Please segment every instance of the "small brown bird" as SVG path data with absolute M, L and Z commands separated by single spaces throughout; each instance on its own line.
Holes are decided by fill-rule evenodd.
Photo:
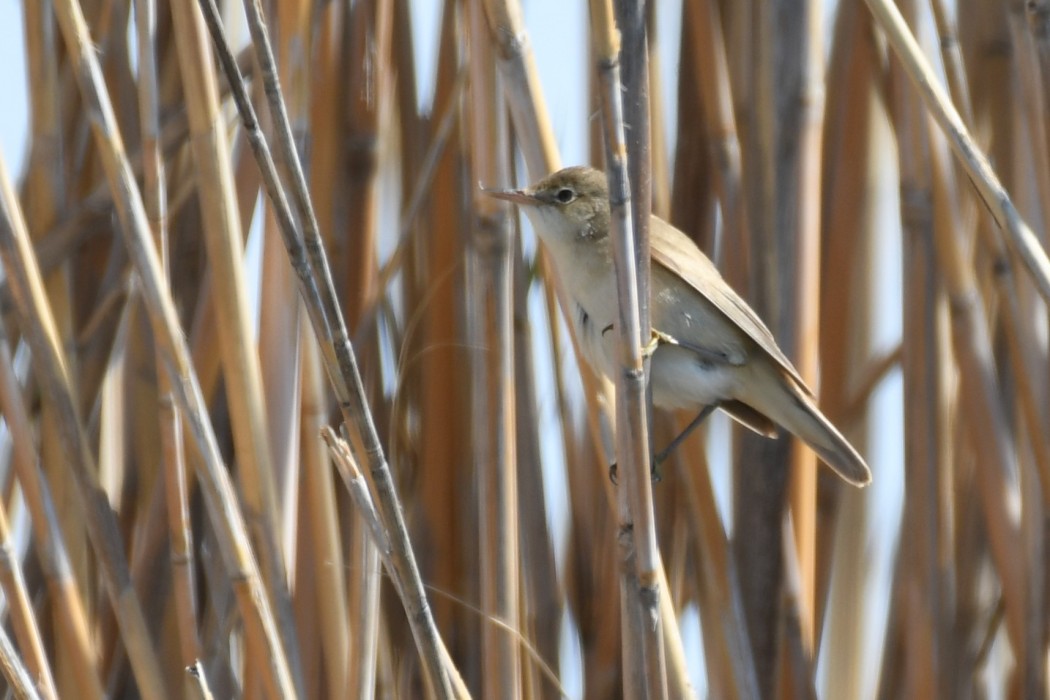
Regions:
M 760 318 L 724 280 L 714 265 L 684 233 L 654 215 L 650 221 L 651 269 L 651 324 L 660 342 L 651 356 L 652 402 L 662 408 L 703 410 L 702 415 L 717 407 L 759 434 L 773 438 L 777 423 L 803 440 L 846 481 L 861 487 L 871 482 L 870 470 L 859 454 L 815 406 L 813 395 Z M 558 275 L 573 305 L 571 320 L 586 360 L 597 371 L 611 378 L 618 371 L 613 328 L 618 316 L 618 299 L 609 229 L 610 215 L 606 177 L 602 172 L 583 166 L 562 169 L 524 190 L 488 191 L 490 195 L 516 203 L 525 211 L 557 267 Z

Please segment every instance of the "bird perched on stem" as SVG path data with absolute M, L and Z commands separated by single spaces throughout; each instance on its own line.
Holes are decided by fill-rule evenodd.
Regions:
M 650 380 L 654 405 L 664 408 L 700 411 L 691 428 L 717 407 L 760 435 L 776 436 L 775 423 L 799 437 L 845 480 L 860 487 L 870 483 L 870 470 L 860 455 L 816 407 L 813 395 L 760 318 L 722 277 L 715 266 L 684 233 L 654 215 L 650 222 L 651 270 L 650 311 L 655 347 L 652 351 Z M 612 244 L 609 236 L 610 210 L 605 173 L 583 166 L 565 168 L 522 190 L 485 190 L 489 195 L 515 203 L 525 211 L 550 255 L 573 308 L 568 312 L 586 361 L 598 372 L 612 378 L 618 370 L 613 328 L 619 314 Z

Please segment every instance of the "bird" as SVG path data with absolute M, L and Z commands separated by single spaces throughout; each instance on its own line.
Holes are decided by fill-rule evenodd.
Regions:
M 727 283 L 714 264 L 685 233 L 655 215 L 650 216 L 650 318 L 656 346 L 651 351 L 650 377 L 652 401 L 657 408 L 697 410 L 696 425 L 717 408 L 760 435 L 775 438 L 777 424 L 802 440 L 845 481 L 859 487 L 871 483 L 871 472 L 863 458 L 816 406 L 814 395 L 758 315 Z M 610 207 L 606 174 L 588 166 L 572 166 L 556 172 L 523 189 L 485 189 L 485 194 L 514 203 L 525 213 L 550 257 L 572 308 L 566 310 L 586 362 L 598 373 L 613 379 L 619 371 L 614 329 L 618 316 L 618 298 L 610 232 Z

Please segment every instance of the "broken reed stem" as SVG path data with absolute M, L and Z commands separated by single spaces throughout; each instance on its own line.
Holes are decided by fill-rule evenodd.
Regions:
M 865 0 L 874 17 L 886 36 L 929 111 L 949 141 L 953 151 L 995 219 L 1011 250 L 1022 259 L 1043 299 L 1050 303 L 1050 260 L 1033 232 L 1020 215 L 984 154 L 974 141 L 962 119 L 929 64 L 895 4 L 889 0 Z
M 149 313 L 155 339 L 161 349 L 173 388 L 201 454 L 199 476 L 224 560 L 228 568 L 246 628 L 246 635 L 268 651 L 264 661 L 264 681 L 273 696 L 293 697 L 295 693 L 289 669 L 246 532 L 237 497 L 222 459 L 200 387 L 191 366 L 189 353 L 169 290 L 163 282 L 163 275 L 138 187 L 128 163 L 108 93 L 82 11 L 76 0 L 63 0 L 56 4 L 60 24 L 73 61 L 79 88 L 89 114 L 100 157 L 114 200 L 128 252 L 142 285 L 143 298 Z
M 639 317 L 640 294 L 649 290 L 639 290 L 631 201 L 627 169 L 619 59 L 619 37 L 613 19 L 611 0 L 591 0 L 590 7 L 597 75 L 601 85 L 602 118 L 610 203 L 610 237 L 612 241 L 619 302 L 617 330 L 620 372 L 616 379 L 616 435 L 618 463 L 624 480 L 618 490 L 621 556 L 621 589 L 624 632 L 622 640 L 625 694 L 629 697 L 667 698 L 666 665 L 660 619 L 659 596 L 667 594 L 660 590 L 660 558 L 656 537 L 651 481 L 645 381 L 642 358 L 643 332 Z M 648 266 L 649 255 L 645 249 L 639 264 Z M 640 665 L 636 656 L 639 648 L 643 652 Z
M 319 340 L 328 376 L 358 453 L 366 458 L 383 519 L 393 545 L 388 570 L 396 582 L 423 662 L 423 670 L 431 691 L 442 697 L 465 697 L 467 693 L 437 630 L 415 560 L 399 500 L 365 396 L 357 363 L 337 301 L 328 263 L 283 104 L 275 64 L 260 11 L 249 23 L 274 122 L 277 142 L 292 174 L 292 188 L 304 227 L 300 237 L 273 162 L 221 24 L 214 0 L 199 0 L 222 68 L 226 73 L 242 122 L 263 178 L 313 329 Z

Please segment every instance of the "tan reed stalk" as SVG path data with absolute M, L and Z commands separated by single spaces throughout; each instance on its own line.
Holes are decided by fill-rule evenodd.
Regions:
M 1047 140 L 1046 123 L 1050 100 L 1041 90 L 1040 67 L 1034 40 L 1023 26 L 1023 20 L 1016 14 L 1011 13 L 1009 18 L 1011 41 L 1018 47 L 1016 61 L 1019 85 L 1015 90 L 1014 101 L 1020 101 L 1021 123 L 1019 127 L 1021 132 L 1014 141 L 1017 157 L 1030 162 L 1025 165 L 1034 174 L 1037 185 L 1036 192 L 1032 193 L 1026 188 L 1021 191 L 1028 194 L 1028 206 L 1021 208 L 1029 212 L 1045 211 L 1050 199 L 1050 147 Z M 1032 194 L 1036 201 L 1032 202 Z M 1045 234 L 1043 240 L 1045 246 Z
M 870 16 L 856 4 L 841 7 L 835 22 L 827 82 L 827 113 L 824 129 L 824 150 L 820 322 L 820 404 L 824 412 L 862 452 L 875 441 L 867 436 L 863 421 L 873 390 L 899 361 L 899 353 L 889 363 L 868 359 L 879 286 L 872 261 L 877 240 L 874 195 L 882 154 L 892 151 L 879 87 L 878 60 Z M 872 566 L 865 546 L 873 536 L 868 524 L 872 496 L 869 490 L 857 492 L 830 481 L 818 484 L 817 552 L 815 598 L 816 651 L 828 670 L 824 690 L 830 698 L 849 694 L 868 683 L 862 658 L 867 633 L 859 613 L 872 595 Z
M 37 693 L 43 698 L 57 700 L 58 696 L 50 665 L 48 661 L 27 588 L 21 564 L 18 559 L 12 538 L 6 508 L 0 502 L 0 585 L 10 610 L 10 616 L 15 636 L 22 653 L 26 669 Z
M 504 78 L 503 87 L 518 145 L 522 152 L 530 178 L 535 180 L 559 169 L 561 164 L 548 112 L 539 85 L 539 78 L 523 21 L 520 4 L 514 0 L 485 0 L 486 15 L 489 21 L 490 38 L 497 48 L 497 60 Z M 605 455 L 600 436 L 599 417 L 608 414 L 597 405 L 598 382 L 593 372 L 582 362 L 578 362 L 588 407 L 588 426 L 597 454 Z M 558 351 L 561 332 L 554 311 L 556 307 L 569 308 L 562 298 L 562 290 L 555 284 L 547 284 L 545 288 L 547 314 L 554 350 L 555 376 L 563 378 Z M 553 278 L 552 268 L 541 253 L 539 260 L 541 275 L 546 279 Z M 580 357 L 575 336 L 570 330 L 570 336 L 578 359 Z M 568 405 L 560 398 L 558 405 L 564 409 Z M 563 419 L 562 426 L 568 426 L 571 422 Z M 559 381 L 555 383 L 559 391 L 563 383 Z M 562 436 L 568 444 L 568 434 Z M 566 449 L 566 454 L 572 454 L 572 449 Z M 563 409 L 562 416 L 569 415 Z
M 313 147 L 309 165 L 310 189 L 324 242 L 332 249 L 334 236 L 345 224 L 345 215 L 336 211 L 340 193 L 345 186 L 345 173 L 342 164 L 340 142 L 348 100 L 347 91 L 349 83 L 345 78 L 347 69 L 345 52 L 340 42 L 345 31 L 344 25 L 349 8 L 342 3 L 325 3 L 318 11 L 317 23 L 320 28 L 315 43 L 316 57 L 314 63 L 310 122 Z
M 65 542 L 58 522 L 56 506 L 43 473 L 38 467 L 38 456 L 29 439 L 13 440 L 13 465 L 30 515 L 34 534 L 34 542 L 50 596 L 54 600 L 56 624 L 65 631 L 56 649 L 59 663 L 69 663 L 72 676 L 82 697 L 93 700 L 105 697 L 96 667 L 97 661 L 91 645 L 87 616 L 75 582 Z M 12 363 L 6 330 L 0 322 L 0 408 L 13 435 L 27 436 L 33 433 Z
M 5 630 L 0 627 L 0 672 L 7 681 L 13 696 L 19 700 L 36 700 L 42 697 L 37 687 L 10 640 Z
M 759 697 L 758 682 L 748 639 L 748 632 L 736 566 L 715 498 L 711 475 L 700 440 L 700 434 L 689 437 L 676 452 L 675 478 L 682 480 L 686 516 L 697 541 L 694 545 L 698 571 L 695 582 L 702 619 L 709 621 L 702 625 L 705 653 L 704 659 L 711 697 L 721 697 L 729 700 Z M 677 430 L 685 427 L 686 421 L 677 421 Z
M 901 531 L 912 533 L 902 544 L 901 563 L 896 569 L 893 592 L 891 629 L 899 649 L 884 656 L 883 677 L 885 692 L 918 693 L 941 693 L 944 678 L 935 629 L 939 584 L 936 573 L 940 505 L 937 497 L 943 480 L 950 477 L 951 453 L 947 453 L 941 440 L 943 426 L 938 408 L 945 388 L 936 367 L 943 358 L 943 294 L 934 275 L 932 188 L 925 120 L 920 103 L 904 81 L 899 63 L 890 63 L 892 86 L 890 101 L 898 149 L 904 287 L 902 371 L 904 384 L 905 459 L 910 468 L 904 474 L 906 493 Z
M 781 548 L 784 558 L 784 574 L 781 585 L 777 636 L 780 641 L 777 674 L 778 697 L 796 700 L 814 700 L 818 697 L 814 683 L 814 667 L 810 650 L 805 639 L 804 622 L 798 614 L 806 605 L 799 599 L 803 595 L 801 566 L 797 554 L 797 544 L 799 537 L 794 531 L 790 515 L 782 531 L 783 543 Z
M 569 545 L 566 553 L 564 583 L 568 607 L 577 623 L 580 639 L 586 641 L 581 650 L 584 687 L 597 697 L 619 697 L 623 695 L 622 653 L 621 646 L 618 567 L 618 549 L 613 535 L 615 524 L 615 499 L 603 459 L 595 459 L 589 437 L 577 432 L 567 458 L 571 524 Z
M 339 149 L 344 155 L 343 171 L 344 189 L 337 192 L 343 217 L 332 249 L 344 278 L 339 282 L 345 290 L 343 305 L 350 329 L 363 331 L 361 320 L 376 305 L 381 293 L 376 283 L 378 266 L 376 244 L 379 237 L 380 171 L 384 127 L 388 123 L 393 99 L 391 85 L 390 60 L 393 5 L 392 0 L 368 0 L 354 5 L 349 14 L 344 36 L 349 70 L 346 120 L 338 137 L 347 144 Z M 348 685 L 357 690 L 357 697 L 368 698 L 374 693 L 375 659 L 378 641 L 379 568 L 380 560 L 359 515 L 354 514 L 346 558 L 357 575 L 349 580 L 348 609 L 352 619 L 359 620 L 350 639 L 351 654 L 359 660 L 349 667 Z M 358 341 L 368 384 L 376 398 L 372 403 L 379 425 L 389 424 L 382 414 L 381 392 L 367 376 L 380 365 L 378 345 Z M 378 332 L 371 338 L 378 344 Z M 301 207 L 306 197 L 299 196 Z
M 648 75 L 651 118 L 650 128 L 652 141 L 651 150 L 652 212 L 667 221 L 670 217 L 671 175 L 667 152 L 668 136 L 666 132 L 664 115 L 666 110 L 666 105 L 661 74 L 661 64 L 656 17 L 656 3 L 649 2 L 646 7 L 646 26 L 648 49 Z
M 227 72 L 237 105 L 264 178 L 268 195 L 276 208 L 284 243 L 299 280 L 300 293 L 306 303 L 315 334 L 323 339 L 322 350 L 329 378 L 356 449 L 369 460 L 369 472 L 392 547 L 388 570 L 395 579 L 422 657 L 429 690 L 449 698 L 454 689 L 458 697 L 466 692 L 435 627 L 408 536 L 401 507 L 364 392 L 357 364 L 336 299 L 329 269 L 299 161 L 294 149 L 268 36 L 259 12 L 249 11 L 249 22 L 267 90 L 271 115 L 275 121 L 277 142 L 292 176 L 291 187 L 303 226 L 303 239 L 299 239 L 288 202 L 278 184 L 275 166 L 258 128 L 258 123 L 223 32 L 214 3 L 202 2 L 223 70 Z
M 689 31 L 688 38 L 683 33 L 683 41 L 687 40 L 693 44 L 694 74 L 699 77 L 700 105 L 704 112 L 704 121 L 708 130 L 705 136 L 710 161 L 715 164 L 715 187 L 721 207 L 723 221 L 721 241 L 733 240 L 738 242 L 732 246 L 734 258 L 725 258 L 731 248 L 713 239 L 708 250 L 715 262 L 727 272 L 727 278 L 738 284 L 745 279 L 741 274 L 746 261 L 747 249 L 742 244 L 749 226 L 742 191 L 741 147 L 738 139 L 725 45 L 718 8 L 714 0 L 703 0 L 696 3 L 683 4 L 684 22 Z
M 336 238 L 336 249 L 342 252 L 339 268 L 346 277 L 344 303 L 349 329 L 357 329 L 364 310 L 373 304 L 378 291 L 375 284 L 377 268 L 376 249 L 378 208 L 379 142 L 380 125 L 389 111 L 390 95 L 383 82 L 389 71 L 393 0 L 364 0 L 353 5 L 348 20 L 349 80 L 348 107 L 345 130 L 341 138 L 347 139 L 346 160 L 346 233 Z
M 990 209 L 1012 252 L 1019 257 L 1026 267 L 1041 295 L 1050 303 L 1050 260 L 1026 222 L 1022 219 L 987 159 L 971 137 L 957 110 L 934 74 L 896 6 L 887 0 L 866 0 L 872 13 L 930 112 L 944 132 L 956 156 L 980 194 L 986 206 Z
M 1034 52 L 1039 66 L 1038 75 L 1041 93 L 1044 97 L 1045 108 L 1050 109 L 1050 105 L 1046 104 L 1046 95 L 1050 95 L 1050 0 L 1032 0 L 1024 4 L 1029 30 L 1034 46 Z M 1042 124 L 1044 130 L 1043 145 L 1050 147 L 1050 121 L 1044 120 Z M 1045 153 L 1043 157 L 1050 157 L 1050 153 Z
M 253 546 L 270 598 L 295 686 L 301 688 L 303 682 L 287 577 L 278 537 L 278 508 L 273 461 L 269 448 L 267 415 L 259 356 L 255 348 L 248 307 L 240 217 L 237 210 L 227 139 L 219 113 L 218 91 L 212 64 L 212 52 L 201 14 L 194 0 L 177 0 L 171 3 L 173 27 L 190 127 L 191 140 L 208 262 L 211 267 L 216 324 L 246 520 Z
M 69 478 L 75 483 L 86 520 L 86 525 L 141 693 L 148 698 L 166 698 L 160 668 L 139 602 L 132 586 L 117 524 L 106 497 L 98 482 L 95 464 L 75 403 L 68 368 L 55 335 L 55 327 L 43 289 L 40 273 L 32 257 L 32 250 L 24 220 L 4 164 L 0 160 L 0 252 L 27 339 L 33 350 L 38 378 L 43 392 L 54 406 Z
M 945 282 L 953 312 L 953 345 L 962 373 L 962 409 L 974 433 L 973 440 L 979 457 L 976 476 L 980 494 L 982 514 L 987 528 L 992 557 L 1003 587 L 1007 627 L 1014 652 L 1022 663 L 1029 662 L 1025 654 L 1035 654 L 1036 650 L 1026 648 L 1025 613 L 1029 591 L 1020 559 L 1013 555 L 1019 537 L 1017 515 L 1007 506 L 1017 487 L 1012 481 L 1018 470 L 1016 449 L 1009 441 L 1009 430 L 995 371 L 992 365 L 993 357 L 987 322 L 977 298 L 973 273 L 963 260 L 954 234 L 959 228 L 951 203 L 953 182 L 944 142 L 935 133 L 930 136 L 935 208 L 934 233 L 938 263 L 945 276 Z
M 182 423 L 160 353 L 156 353 L 158 392 L 158 416 L 172 565 L 172 582 L 181 665 L 191 666 L 202 654 L 196 620 L 197 610 L 193 539 L 189 518 L 189 487 L 183 447 Z M 135 7 L 139 73 L 138 89 L 143 181 L 143 201 L 154 237 L 154 243 L 161 256 L 161 263 L 169 277 L 167 227 L 168 208 L 166 175 L 162 152 L 159 95 L 156 48 L 156 3 L 152 0 L 137 0 Z
M 644 329 L 649 325 L 650 287 L 650 269 L 643 261 L 648 260 L 649 240 L 649 222 L 652 211 L 652 136 L 651 132 L 648 51 L 644 2 L 640 0 L 615 0 L 615 17 L 621 40 L 619 56 L 623 89 L 623 121 L 631 126 L 623 132 L 627 147 L 626 164 L 632 205 L 630 211 L 634 236 L 634 256 L 637 262 L 637 278 L 640 327 Z M 643 358 L 643 366 L 648 377 L 648 358 Z
M 527 38 L 520 3 L 515 0 L 485 0 L 485 11 L 489 22 L 491 38 L 497 49 L 496 53 L 499 67 L 504 76 L 504 94 L 511 113 L 515 134 L 525 159 L 530 179 L 536 180 L 560 168 L 560 159 L 546 106 L 540 89 L 539 78 L 534 56 Z
M 59 75 L 60 40 L 54 29 L 54 7 L 52 3 L 34 3 L 27 5 L 24 17 L 30 101 L 35 149 L 31 156 L 27 175 L 25 209 L 31 235 L 37 238 L 54 225 L 66 193 L 74 187 L 63 168 L 63 148 L 68 149 L 72 130 L 64 128 L 61 99 L 71 94 L 69 90 L 63 91 Z M 65 479 L 61 446 L 57 440 L 44 440 L 40 448 L 45 470 L 54 485 L 54 496 L 60 505 L 58 515 L 64 531 L 69 533 L 68 552 L 80 586 L 90 591 L 89 557 L 90 551 L 86 537 L 72 535 L 83 530 L 80 515 L 75 511 L 76 487 L 70 480 Z M 75 332 L 70 297 L 69 265 L 59 265 L 45 278 L 46 292 L 55 311 L 61 347 L 72 347 Z M 44 432 L 52 435 L 60 433 L 54 408 L 45 403 L 42 416 Z M 94 623 L 95 607 L 84 609 Z M 70 377 L 76 377 L 76 365 L 72 364 Z M 84 391 L 84 386 L 74 385 L 76 391 Z
M 824 7 L 818 2 L 810 2 L 797 9 L 789 20 L 780 24 L 781 40 L 798 51 L 781 69 L 784 95 L 780 100 L 785 106 L 777 116 L 781 125 L 778 139 L 785 145 L 781 150 L 787 154 L 778 165 L 778 198 L 785 203 L 778 218 L 781 253 L 787 263 L 781 284 L 786 302 L 779 313 L 783 324 L 780 340 L 801 374 L 816 392 L 819 369 L 820 247 L 824 99 L 823 20 Z M 795 439 L 790 462 L 789 500 L 799 569 L 798 592 L 790 591 L 781 599 L 802 605 L 797 612 L 805 653 L 812 656 L 814 650 L 817 561 L 817 462 L 814 452 Z
M 515 247 L 509 207 L 477 190 L 473 199 L 474 219 L 467 254 L 466 302 L 475 348 L 472 376 L 472 435 L 474 463 L 478 481 L 478 500 L 481 607 L 485 614 L 513 630 L 520 630 L 519 567 L 518 488 L 516 454 L 512 271 Z M 504 184 L 510 181 L 509 124 L 502 106 L 502 84 L 494 63 L 493 48 L 487 38 L 481 0 L 473 0 L 467 7 L 470 42 L 470 126 L 474 135 L 471 162 L 472 180 Z M 521 653 L 517 638 L 490 624 L 482 625 L 482 695 L 488 698 L 520 698 L 522 689 Z
M 649 462 L 649 429 L 645 404 L 645 375 L 642 363 L 642 347 L 650 333 L 640 325 L 639 298 L 649 290 L 639 287 L 632 209 L 627 169 L 619 59 L 620 43 L 609 0 L 592 0 L 590 7 L 594 53 L 601 89 L 606 168 L 610 186 L 610 234 L 613 244 L 619 301 L 618 348 L 620 371 L 616 384 L 617 419 L 616 424 L 617 459 L 624 484 L 618 490 L 619 543 L 621 551 L 621 610 L 623 629 L 624 692 L 626 697 L 667 698 L 666 664 L 659 608 L 660 587 L 659 551 L 656 539 Z M 649 263 L 647 248 L 641 259 L 641 266 Z
M 757 3 L 752 6 L 750 71 L 746 80 L 752 95 L 740 99 L 750 106 L 746 160 L 747 226 L 735 237 L 726 237 L 725 269 L 730 283 L 736 286 L 782 342 L 789 341 L 794 330 L 790 325 L 792 271 L 786 243 L 777 235 L 796 205 L 789 194 L 791 185 L 779 179 L 797 177 L 788 166 L 791 142 L 780 138 L 778 125 L 791 106 L 787 101 L 789 66 L 796 58 L 789 47 L 788 31 L 779 32 L 780 24 L 789 22 L 788 9 L 769 3 Z M 734 427 L 733 518 L 733 545 L 753 661 L 762 697 L 775 692 L 783 566 L 781 529 L 788 488 L 791 442 L 783 439 L 772 441 Z
M 537 654 L 557 671 L 560 665 L 561 633 L 554 621 L 561 620 L 565 610 L 565 593 L 559 579 L 553 541 L 554 534 L 548 527 L 546 515 L 551 506 L 544 492 L 546 477 L 542 470 L 540 414 L 538 410 L 537 381 L 540 374 L 537 370 L 528 306 L 529 284 L 519 228 L 516 237 L 513 271 L 513 311 L 514 343 L 515 407 L 519 496 L 519 509 L 522 557 L 522 633 L 535 644 Z M 551 692 L 551 685 L 545 683 L 537 663 L 530 663 L 524 667 L 525 697 L 543 697 L 545 692 Z
M 162 283 L 159 261 L 150 239 L 149 226 L 137 187 L 132 178 L 104 85 L 100 81 L 98 66 L 79 5 L 71 0 L 58 5 L 60 24 L 76 68 L 81 95 L 90 106 L 93 130 L 115 201 L 128 251 L 143 286 L 143 297 L 150 312 L 155 338 L 164 353 L 166 369 L 172 374 L 172 384 L 203 458 L 201 480 L 226 564 L 235 573 L 232 577 L 249 636 L 259 640 L 269 651 L 264 662 L 266 682 L 274 695 L 289 696 L 293 694 L 290 674 L 260 581 L 234 493 L 220 456 L 199 388 L 189 365 L 187 348 L 178 329 L 178 322 L 170 295 Z
M 450 556 L 427 556 L 422 560 L 428 584 L 445 591 L 465 590 L 459 540 L 474 540 L 461 531 L 471 519 L 467 513 L 448 506 L 460 498 L 455 485 L 461 478 L 461 465 L 470 463 L 470 441 L 462 437 L 469 421 L 468 376 L 457 348 L 463 340 L 455 310 L 461 303 L 458 293 L 463 273 L 461 239 L 466 226 L 456 185 L 462 165 L 462 134 L 465 129 L 461 111 L 457 107 L 450 145 L 438 160 L 425 211 L 432 222 L 419 240 L 420 306 L 409 309 L 413 325 L 419 324 L 419 335 L 407 332 L 401 353 L 418 352 L 421 384 L 418 390 L 419 432 L 418 441 L 423 450 L 402 444 L 397 460 L 407 466 L 407 455 L 415 450 L 418 476 L 418 518 L 413 524 L 422 552 L 449 552 Z M 450 105 L 464 95 L 454 87 L 460 67 L 460 46 L 464 39 L 452 3 L 444 2 L 440 31 L 433 101 L 434 105 Z M 440 629 L 454 630 L 462 618 L 450 600 L 437 597 L 433 602 L 434 615 Z
M 298 365 L 300 353 L 300 302 L 296 293 L 294 274 L 287 262 L 275 218 L 268 212 L 263 221 L 263 243 L 258 334 L 259 357 L 267 412 L 269 448 L 274 470 L 274 485 L 278 508 L 276 530 L 284 561 L 294 571 L 300 480 L 299 437 L 299 402 L 300 394 Z M 290 93 L 289 113 L 298 148 L 305 152 L 311 98 L 308 61 L 312 51 L 308 6 L 295 2 L 280 2 L 274 7 L 279 43 L 277 54 L 282 83 L 296 87 Z M 254 85 L 257 105 L 264 97 L 263 84 Z M 244 169 L 258 172 L 245 153 Z
M 677 85 L 678 103 L 676 114 L 677 130 L 672 184 L 670 221 L 689 234 L 702 250 L 710 253 L 714 251 L 716 216 L 716 200 L 713 171 L 715 166 L 710 162 L 711 150 L 697 144 L 706 144 L 707 134 L 710 129 L 701 103 L 702 93 L 699 86 L 703 78 L 696 72 L 702 68 L 696 54 L 703 50 L 691 41 L 690 13 L 695 13 L 695 4 L 683 3 L 679 35 L 681 46 Z
M 361 698 L 372 689 L 363 683 L 370 675 L 366 672 L 375 665 L 362 655 L 351 657 L 350 635 L 356 633 L 353 627 L 348 628 L 348 615 L 345 595 L 346 577 L 340 532 L 335 488 L 329 459 L 320 437 L 321 430 L 327 423 L 322 370 L 315 339 L 309 333 L 303 318 L 301 322 L 300 409 L 301 456 L 303 463 L 301 467 L 303 508 L 310 527 L 312 554 L 316 572 L 312 579 L 312 591 L 317 603 L 326 687 L 333 693 L 340 688 L 354 688 Z M 363 679 L 357 683 L 348 686 L 347 679 L 355 675 Z M 304 590 L 296 597 L 304 597 Z

